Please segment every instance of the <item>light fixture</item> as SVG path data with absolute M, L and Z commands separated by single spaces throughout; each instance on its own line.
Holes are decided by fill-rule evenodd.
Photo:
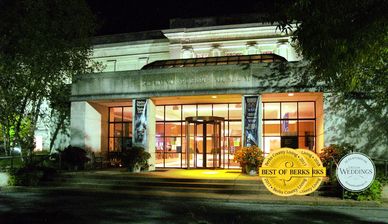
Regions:
M 293 94 L 295 93 L 288 93 L 288 97 L 289 95 L 290 97 L 295 95 Z
M 211 96 L 211 98 L 216 99 L 217 97 L 218 96 L 213 96 L 215 95 Z

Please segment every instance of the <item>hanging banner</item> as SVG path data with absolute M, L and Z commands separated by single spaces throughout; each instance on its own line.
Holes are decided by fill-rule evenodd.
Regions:
M 134 134 L 134 143 L 135 145 L 145 147 L 146 145 L 147 137 L 146 132 L 147 134 L 147 100 L 145 99 L 141 99 L 139 100 L 135 100 L 135 118 L 134 125 L 135 123 Z
M 258 128 L 259 102 L 259 97 L 257 96 L 248 96 L 244 97 L 245 104 L 244 119 L 244 146 L 251 146 L 255 145 L 257 146 L 259 141 L 258 136 Z

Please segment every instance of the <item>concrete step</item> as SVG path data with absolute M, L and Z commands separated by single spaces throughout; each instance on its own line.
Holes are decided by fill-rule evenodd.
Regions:
M 53 181 L 44 183 L 47 186 L 52 186 L 87 189 L 97 189 L 111 191 L 138 191 L 139 193 L 149 191 L 179 192 L 196 193 L 202 193 L 233 194 L 238 195 L 247 194 L 270 194 L 260 180 L 243 180 L 237 179 L 233 180 L 223 179 L 204 179 L 182 178 L 165 178 L 145 176 L 129 174 L 121 174 L 109 175 L 97 173 L 64 173 Z

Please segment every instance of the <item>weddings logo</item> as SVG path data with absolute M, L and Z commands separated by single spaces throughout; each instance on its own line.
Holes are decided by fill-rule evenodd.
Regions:
M 326 169 L 316 154 L 306 149 L 297 149 L 283 148 L 270 153 L 264 160 L 262 166 L 259 170 L 259 176 L 261 177 L 264 184 L 269 191 L 277 195 L 281 196 L 304 195 L 314 192 L 319 187 L 322 182 L 323 177 L 326 175 Z
M 376 172 L 375 167 L 373 162 L 370 158 L 365 155 L 361 153 L 352 153 L 343 157 L 339 163 L 337 169 L 337 178 L 342 187 L 350 191 L 357 192 L 362 191 L 369 187 L 372 183 L 375 177 Z

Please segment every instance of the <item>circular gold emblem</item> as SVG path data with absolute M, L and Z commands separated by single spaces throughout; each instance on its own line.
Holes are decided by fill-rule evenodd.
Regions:
M 304 195 L 309 194 L 313 192 L 318 189 L 323 180 L 323 177 L 318 175 L 319 174 L 326 174 L 320 169 L 315 169 L 318 168 L 323 168 L 323 165 L 320 159 L 316 154 L 309 150 L 303 149 L 297 149 L 296 151 L 300 153 L 305 159 L 306 160 L 309 167 L 313 168 L 312 171 L 312 176 L 308 178 L 306 183 L 303 188 L 299 190 L 296 194 L 299 195 Z
M 264 184 L 269 191 L 277 195 L 282 196 L 303 195 L 311 193 L 317 189 L 321 183 L 326 171 L 317 155 L 309 150 L 303 149 L 297 149 L 283 148 L 270 153 L 264 160 L 262 166 L 259 170 L 259 175 L 261 177 Z
M 273 193 L 280 196 L 290 196 L 295 194 L 306 184 L 307 180 L 303 177 L 293 177 L 290 168 L 297 168 L 306 167 L 307 163 L 306 159 L 297 152 L 296 150 L 288 148 L 282 148 L 270 154 L 264 159 L 263 163 L 262 168 L 271 168 L 266 170 L 261 171 L 268 171 L 263 173 L 273 173 L 272 177 L 263 177 L 262 180 L 267 189 Z M 273 178 L 274 175 L 277 178 Z

